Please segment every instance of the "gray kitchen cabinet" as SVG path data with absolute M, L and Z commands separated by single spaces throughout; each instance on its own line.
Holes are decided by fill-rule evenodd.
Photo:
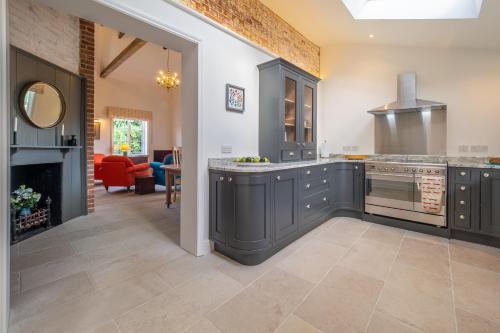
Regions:
M 271 176 L 272 188 L 272 210 L 274 230 L 274 238 L 276 242 L 280 242 L 286 239 L 298 231 L 299 217 L 299 207 L 298 203 L 299 197 L 299 178 L 298 173 L 295 169 L 290 171 L 277 172 Z
M 485 233 L 491 236 L 500 237 L 500 171 L 490 170 L 480 170 L 480 216 L 478 228 L 480 232 Z
M 209 192 L 210 220 L 210 239 L 224 245 L 226 244 L 226 230 L 225 232 L 226 219 L 230 216 L 230 212 L 229 208 L 233 206 L 229 185 L 226 180 L 226 175 L 223 173 L 217 173 L 211 172 L 209 180 Z M 228 210 L 226 213 L 225 210 Z
M 338 163 L 333 166 L 333 207 L 335 211 L 340 211 L 344 210 L 356 212 L 362 212 L 364 191 L 364 165 L 361 163 Z
M 317 84 L 320 79 L 284 60 L 280 58 L 258 65 L 260 78 L 259 95 L 259 154 L 270 158 L 271 162 L 283 162 L 313 159 L 317 159 Z

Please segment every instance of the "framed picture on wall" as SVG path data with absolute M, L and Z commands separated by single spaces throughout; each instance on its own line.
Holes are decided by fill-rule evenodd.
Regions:
M 240 87 L 229 84 L 226 84 L 226 110 L 230 111 L 243 112 L 245 108 L 245 89 Z
M 100 136 L 101 122 L 97 120 L 95 120 L 94 123 L 94 139 L 96 140 L 100 140 Z

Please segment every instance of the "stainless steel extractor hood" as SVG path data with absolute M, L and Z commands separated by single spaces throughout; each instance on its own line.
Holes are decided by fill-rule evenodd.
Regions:
M 416 74 L 412 72 L 413 73 L 405 73 L 398 75 L 397 96 L 397 101 L 383 105 L 368 111 L 370 113 L 376 115 L 380 115 L 396 113 L 425 111 L 442 110 L 446 110 L 447 107 L 445 103 L 430 101 L 416 98 Z

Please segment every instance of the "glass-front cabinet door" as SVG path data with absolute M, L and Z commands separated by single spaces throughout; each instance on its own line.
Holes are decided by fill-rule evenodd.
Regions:
M 315 88 L 313 84 L 308 84 L 306 81 L 303 85 L 302 112 L 302 146 L 309 148 L 314 146 L 316 141 L 315 124 L 316 120 L 315 118 L 316 114 L 314 111 L 316 106 L 314 104 L 315 98 Z
M 284 146 L 289 149 L 296 148 L 299 143 L 299 121 L 300 117 L 299 110 L 299 99 L 298 97 L 299 77 L 291 73 L 285 72 L 284 77 L 284 98 L 283 100 L 284 112 L 282 120 L 284 124 L 282 136 L 285 144 Z

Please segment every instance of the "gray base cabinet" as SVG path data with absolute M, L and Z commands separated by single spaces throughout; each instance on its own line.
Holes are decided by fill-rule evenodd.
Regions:
M 210 171 L 210 239 L 214 242 L 216 250 L 243 264 L 250 265 L 258 264 L 312 229 L 331 218 L 338 211 L 357 211 L 361 216 L 361 206 L 358 198 L 363 196 L 363 178 L 359 179 L 359 164 L 346 163 L 344 164 L 328 164 L 311 167 L 263 173 L 230 173 Z M 343 201 L 342 210 L 335 209 L 335 181 L 351 194 L 352 201 Z M 344 172 L 348 168 L 352 172 Z M 334 166 L 342 166 L 340 169 Z
M 334 165 L 333 183 L 335 184 L 335 188 L 333 192 L 333 201 L 335 210 L 361 211 L 363 206 L 364 195 L 364 191 L 359 191 L 358 189 L 364 187 L 364 165 L 360 163 L 343 163 Z
M 453 237 L 496 246 L 500 246 L 500 170 L 488 169 L 464 168 L 449 168 L 449 205 L 448 218 L 451 231 Z

